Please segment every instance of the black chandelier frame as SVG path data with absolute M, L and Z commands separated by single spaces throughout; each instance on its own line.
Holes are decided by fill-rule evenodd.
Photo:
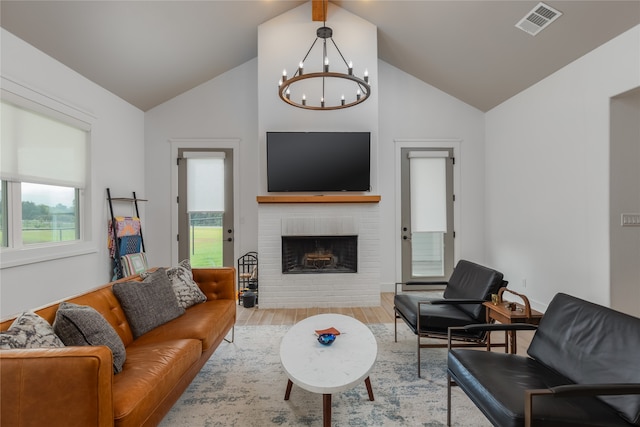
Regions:
M 368 77 L 366 73 L 363 79 L 353 74 L 353 69 L 347 62 L 332 37 L 334 31 L 325 25 L 317 29 L 316 34 L 316 38 L 300 63 L 302 66 L 320 38 L 322 39 L 323 47 L 323 57 L 324 67 L 322 72 L 304 73 L 303 67 L 299 66 L 293 76 L 289 79 L 284 73 L 282 79 L 279 83 L 278 94 L 283 101 L 295 107 L 310 110 L 334 110 L 352 107 L 361 103 L 368 99 L 371 93 L 371 88 Z M 343 79 L 352 81 L 357 85 L 358 89 L 355 101 L 348 102 L 342 97 L 339 104 L 335 105 L 326 105 L 325 90 L 325 85 L 328 79 Z M 299 102 L 292 100 L 290 96 L 290 88 L 297 82 L 309 79 L 318 79 L 322 79 L 322 96 L 320 106 L 314 105 L 308 105 L 304 98 Z M 329 70 L 329 66 L 327 62 L 327 38 L 331 41 L 347 69 L 347 73 L 333 72 Z

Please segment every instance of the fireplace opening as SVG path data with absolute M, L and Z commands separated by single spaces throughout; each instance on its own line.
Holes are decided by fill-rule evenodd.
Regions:
M 282 236 L 282 274 L 327 273 L 357 273 L 357 236 Z

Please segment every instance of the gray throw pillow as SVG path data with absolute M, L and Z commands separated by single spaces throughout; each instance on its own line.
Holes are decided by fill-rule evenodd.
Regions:
M 127 282 L 115 283 L 112 288 L 124 311 L 135 339 L 157 327 L 184 314 L 184 309 L 178 303 L 165 269 L 160 267 L 141 282 Z
M 23 313 L 17 317 L 7 330 L 0 333 L 0 349 L 8 349 L 64 347 L 64 343 L 60 339 L 55 333 L 52 326 L 43 318 L 31 310 Z
M 180 306 L 186 309 L 194 305 L 205 302 L 207 300 L 206 296 L 201 290 L 197 284 L 193 279 L 192 269 L 189 260 L 185 259 L 178 264 L 178 266 L 167 270 L 167 274 L 171 282 L 173 290 Z
M 56 333 L 66 346 L 83 346 L 87 345 L 92 346 L 105 345 L 111 349 L 113 356 L 113 370 L 114 374 L 121 372 L 126 358 L 126 351 L 123 343 L 120 337 L 114 329 L 101 314 L 92 307 L 79 305 L 67 302 L 62 302 L 57 310 L 53 328 Z

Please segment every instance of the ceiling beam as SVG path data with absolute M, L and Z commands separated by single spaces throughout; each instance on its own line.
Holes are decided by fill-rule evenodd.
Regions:
M 327 5 L 327 0 L 312 0 L 312 21 L 326 21 Z

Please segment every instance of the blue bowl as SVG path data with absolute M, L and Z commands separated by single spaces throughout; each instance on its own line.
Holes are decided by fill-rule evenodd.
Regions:
M 324 345 L 330 345 L 335 341 L 336 337 L 336 335 L 332 334 L 322 334 L 318 336 L 318 342 Z

